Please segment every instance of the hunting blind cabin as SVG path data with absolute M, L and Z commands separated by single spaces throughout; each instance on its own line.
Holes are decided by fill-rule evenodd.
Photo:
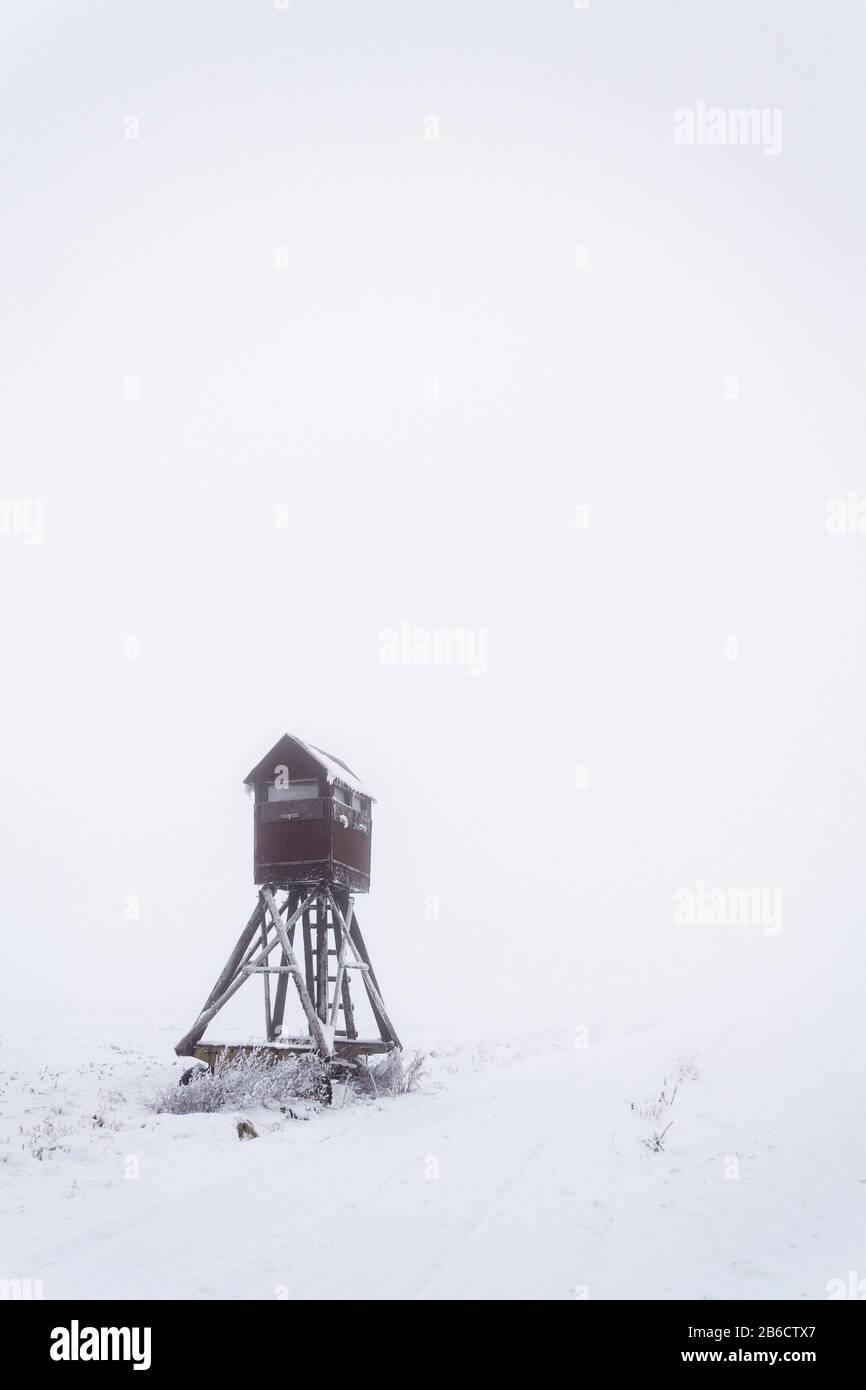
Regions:
M 371 852 L 371 811 L 374 798 L 345 763 L 298 738 L 284 735 L 246 777 L 245 784 L 254 797 L 254 881 L 258 888 L 257 904 L 191 1030 L 176 1044 L 176 1053 L 213 1064 L 221 1055 L 252 1051 L 263 1045 L 207 1042 L 202 1039 L 209 1024 L 249 977 L 261 974 L 264 986 L 266 1049 L 274 1057 L 312 1053 L 342 1065 L 401 1046 L 389 1019 L 355 911 L 355 895 L 369 891 Z M 379 1037 L 359 1037 L 350 980 L 360 976 Z M 308 1028 L 305 1036 L 288 1033 L 285 1016 L 290 981 L 298 995 Z

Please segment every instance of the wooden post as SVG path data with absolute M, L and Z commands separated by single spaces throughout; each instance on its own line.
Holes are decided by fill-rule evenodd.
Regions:
M 311 997 L 315 997 L 315 981 L 313 961 L 310 916 L 309 909 L 303 913 L 303 936 L 306 982 L 307 989 Z
M 346 1038 L 351 1039 L 356 1039 L 358 1035 L 354 1020 L 354 1015 L 350 991 L 348 974 L 344 973 L 342 984 L 342 998 L 345 1028 Z
M 270 977 L 269 973 L 263 973 L 264 991 L 265 1023 L 265 1037 L 270 1040 L 272 1036 L 272 1030 L 273 1022 L 272 1018 Z M 267 944 L 268 930 L 263 916 L 261 924 L 261 940 L 263 946 Z
M 278 978 L 271 1024 L 271 1039 L 277 1038 L 282 1030 L 285 1014 L 285 1009 L 288 981 L 288 973 L 282 973 Z M 290 918 L 298 904 L 300 893 L 294 889 L 289 892 L 286 907 Z M 294 946 L 295 924 L 286 929 L 290 944 Z M 287 966 L 286 953 L 281 953 L 281 966 Z
M 337 895 L 335 892 L 332 896 L 335 905 L 332 910 L 335 944 L 338 948 L 337 953 L 337 963 L 332 1011 L 330 1021 L 332 1026 L 336 1028 L 342 996 L 348 993 L 348 982 L 346 974 L 346 958 L 350 945 L 347 929 L 353 909 L 353 897 L 349 895 L 340 895 L 345 897 L 347 905 L 338 904 Z M 341 916 L 337 916 L 338 906 Z
M 317 989 L 316 996 L 317 1014 L 324 1024 L 328 1022 L 328 903 L 324 894 L 320 893 L 317 899 L 316 908 L 317 953 L 316 976 Z
M 345 968 L 347 945 L 343 938 L 343 927 L 334 914 L 334 925 L 335 947 L 339 942 L 337 976 L 334 994 L 334 1011 L 332 1021 L 335 1027 L 338 1020 L 338 1004 L 342 1001 L 345 1030 L 346 1039 L 353 1039 L 357 1037 L 350 989 L 349 976 Z M 333 894 L 342 912 L 344 922 L 350 924 L 354 906 L 353 896 L 343 890 Z

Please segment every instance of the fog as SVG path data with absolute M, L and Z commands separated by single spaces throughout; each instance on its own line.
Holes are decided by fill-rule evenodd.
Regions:
M 678 1010 L 738 1027 L 746 1009 L 762 1015 L 768 1035 L 855 1008 L 864 966 L 864 563 L 864 206 L 859 109 L 866 21 L 859 5 L 618 3 L 289 3 L 74 4 L 3 7 L 2 465 L 3 1005 L 45 1021 L 143 1014 L 188 1028 L 253 906 L 252 811 L 241 780 L 285 731 L 343 758 L 374 790 L 372 891 L 357 909 L 395 1025 L 485 1029 L 637 1023 Z M 781 145 L 676 143 L 675 112 L 698 105 L 781 111 Z M 781 892 L 779 918 L 742 924 L 675 921 L 675 894 L 699 886 Z M 832 526 L 841 498 L 855 521 Z

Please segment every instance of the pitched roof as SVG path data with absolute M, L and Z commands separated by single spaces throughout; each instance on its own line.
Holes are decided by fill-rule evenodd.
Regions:
M 278 751 L 286 741 L 297 745 L 308 753 L 324 772 L 329 784 L 337 783 L 370 799 L 375 800 L 370 791 L 351 769 L 343 761 L 296 736 L 284 734 L 264 758 L 259 761 L 244 780 L 246 786 L 257 779 L 257 774 L 267 765 L 272 765 Z

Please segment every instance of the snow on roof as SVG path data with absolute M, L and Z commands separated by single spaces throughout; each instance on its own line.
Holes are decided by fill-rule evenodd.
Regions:
M 326 772 L 329 783 L 336 781 L 366 797 L 373 799 L 371 793 L 353 771 L 341 760 L 313 745 L 306 744 L 303 740 L 298 739 L 321 764 Z
M 343 761 L 298 737 L 285 734 L 245 779 L 247 785 L 254 780 L 257 774 L 277 752 L 286 739 L 304 749 L 324 771 L 329 784 L 336 782 L 345 787 L 371 800 L 375 800 L 370 791 L 351 769 Z

